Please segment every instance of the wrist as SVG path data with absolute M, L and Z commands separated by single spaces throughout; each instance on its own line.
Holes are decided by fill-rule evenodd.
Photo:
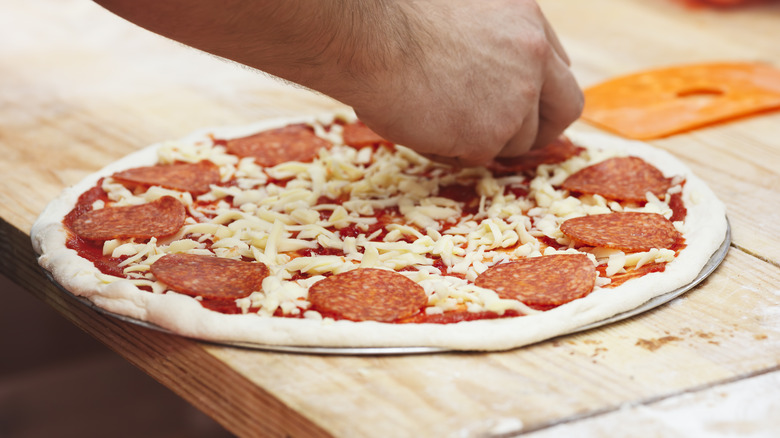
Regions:
M 399 79 L 398 71 L 408 65 L 413 64 L 419 51 L 413 34 L 412 16 L 402 2 L 379 0 L 375 1 L 345 0 L 337 3 L 336 9 L 332 11 L 332 31 L 325 36 L 327 43 L 321 47 L 314 61 L 318 68 L 308 70 L 308 76 L 299 82 L 352 106 L 358 106 L 380 94 L 380 89 L 386 89 Z

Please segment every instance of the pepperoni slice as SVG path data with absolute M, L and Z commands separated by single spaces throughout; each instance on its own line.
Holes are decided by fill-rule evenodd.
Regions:
M 313 308 L 328 316 L 333 316 L 355 321 L 372 320 L 382 322 L 390 322 L 413 315 L 427 304 L 427 296 L 422 287 L 406 277 L 395 272 L 378 269 L 368 268 L 354 270 L 331 276 L 312 285 L 309 291 L 309 299 Z
M 648 191 L 657 196 L 661 196 L 671 187 L 671 180 L 663 175 L 659 170 L 639 157 L 614 157 L 585 168 L 571 175 L 563 182 L 562 187 L 569 191 L 587 194 L 597 194 L 611 200 L 641 202 L 646 200 L 646 195 Z
M 71 227 L 74 233 L 80 237 L 92 240 L 106 240 L 118 238 L 132 238 L 145 239 L 166 236 L 176 233 L 181 227 L 185 220 L 185 207 L 180 201 L 170 196 L 164 196 L 150 203 L 140 205 L 116 207 L 111 207 L 85 212 L 73 220 Z
M 151 265 L 151 271 L 154 276 L 174 291 L 191 296 L 199 296 L 206 300 L 222 300 L 242 298 L 262 289 L 262 282 L 269 274 L 269 270 L 265 264 L 257 262 L 249 262 L 206 255 L 184 254 L 166 254 Z
M 654 248 L 671 248 L 682 240 L 682 236 L 676 229 L 671 222 L 661 215 L 656 213 L 628 212 L 608 213 L 574 218 L 564 221 L 560 228 L 563 233 L 579 245 L 617 249 L 627 252 L 647 251 Z
M 594 289 L 596 274 L 595 266 L 585 254 L 556 254 L 544 256 L 528 258 L 492 266 L 476 278 L 475 285 L 494 290 L 501 298 L 518 300 L 535 309 L 546 310 L 588 295 Z
M 377 134 L 363 123 L 360 120 L 344 125 L 342 134 L 344 142 L 347 145 L 358 149 L 366 146 L 381 145 L 391 145 L 392 143 L 386 140 Z
M 533 149 L 518 157 L 506 158 L 498 158 L 487 167 L 491 170 L 499 173 L 520 172 L 536 169 L 539 165 L 546 164 L 556 164 L 567 160 L 572 157 L 577 155 L 584 150 L 584 148 L 576 146 L 566 137 L 560 137 L 546 146 L 537 149 Z
M 133 184 L 150 186 L 155 185 L 170 189 L 188 192 L 196 195 L 208 192 L 211 185 L 220 181 L 219 167 L 211 161 L 204 160 L 196 163 L 182 163 L 134 168 L 113 174 L 113 178 L 125 184 Z
M 294 124 L 262 132 L 246 137 L 226 141 L 228 152 L 241 157 L 253 157 L 259 165 L 267 167 L 290 161 L 298 161 L 305 162 L 312 161 L 317 155 L 319 149 L 331 145 L 328 141 L 317 136 L 312 128 L 305 124 Z

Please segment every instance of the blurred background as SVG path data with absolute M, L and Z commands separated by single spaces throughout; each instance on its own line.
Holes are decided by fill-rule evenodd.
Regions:
M 190 437 L 227 437 L 231 435 L 215 422 L 91 337 L 5 277 L 0 275 L 0 294 L 3 298 L 0 308 L 0 438 L 99 437 L 143 437 L 147 438 Z

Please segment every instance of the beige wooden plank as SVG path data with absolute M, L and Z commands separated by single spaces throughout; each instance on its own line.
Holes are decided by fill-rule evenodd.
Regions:
M 334 435 L 347 437 L 377 434 L 384 436 L 477 436 L 508 427 L 514 431 L 540 429 L 558 422 L 617 408 L 621 404 L 655 399 L 710 386 L 779 366 L 780 358 L 780 269 L 734 249 L 718 272 L 701 287 L 670 304 L 630 320 L 585 333 L 560 338 L 519 350 L 493 354 L 464 353 L 400 357 L 323 357 L 304 355 L 285 355 L 209 346 L 211 353 L 298 411 L 304 412 Z
M 576 436 L 582 438 L 625 438 L 638 436 L 669 437 L 718 437 L 769 438 L 776 437 L 780 424 L 780 418 L 777 414 L 780 410 L 780 372 L 776 371 L 698 391 L 694 391 L 652 403 L 623 405 L 616 411 L 560 425 L 525 435 L 529 438 L 551 438 Z
M 727 204 L 727 214 L 732 225 L 732 238 L 735 246 L 775 265 L 780 264 L 780 230 L 778 226 L 780 222 L 780 191 L 768 187 L 771 183 L 767 181 L 767 186 L 757 186 L 751 183 L 745 182 L 709 168 L 701 168 L 696 171 L 701 175 L 705 175 L 711 180 L 710 185 Z

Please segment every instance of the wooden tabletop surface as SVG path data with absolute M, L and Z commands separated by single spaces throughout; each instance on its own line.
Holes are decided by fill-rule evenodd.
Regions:
M 702 436 L 725 433 L 741 436 L 772 436 L 780 426 L 780 206 L 780 112 L 769 112 L 650 143 L 676 155 L 702 177 L 727 205 L 733 241 L 725 261 L 703 284 L 673 302 L 620 323 L 508 352 L 358 357 L 276 353 L 212 345 L 168 335 L 100 315 L 59 291 L 37 266 L 29 239 L 30 227 L 45 205 L 64 188 L 110 162 L 151 143 L 177 138 L 202 127 L 250 123 L 264 118 L 325 112 L 341 107 L 337 102 L 177 45 L 127 23 L 85 0 L 40 0 L 36 2 L 2 2 L 0 12 L 0 269 L 11 279 L 236 434 L 243 436 L 415 436 L 460 437 L 526 434 L 532 437 L 565 436 Z M 541 5 L 570 54 L 576 76 L 583 87 L 640 69 L 704 61 L 762 61 L 780 67 L 780 2 L 729 10 L 691 9 L 674 0 L 542 0 Z

